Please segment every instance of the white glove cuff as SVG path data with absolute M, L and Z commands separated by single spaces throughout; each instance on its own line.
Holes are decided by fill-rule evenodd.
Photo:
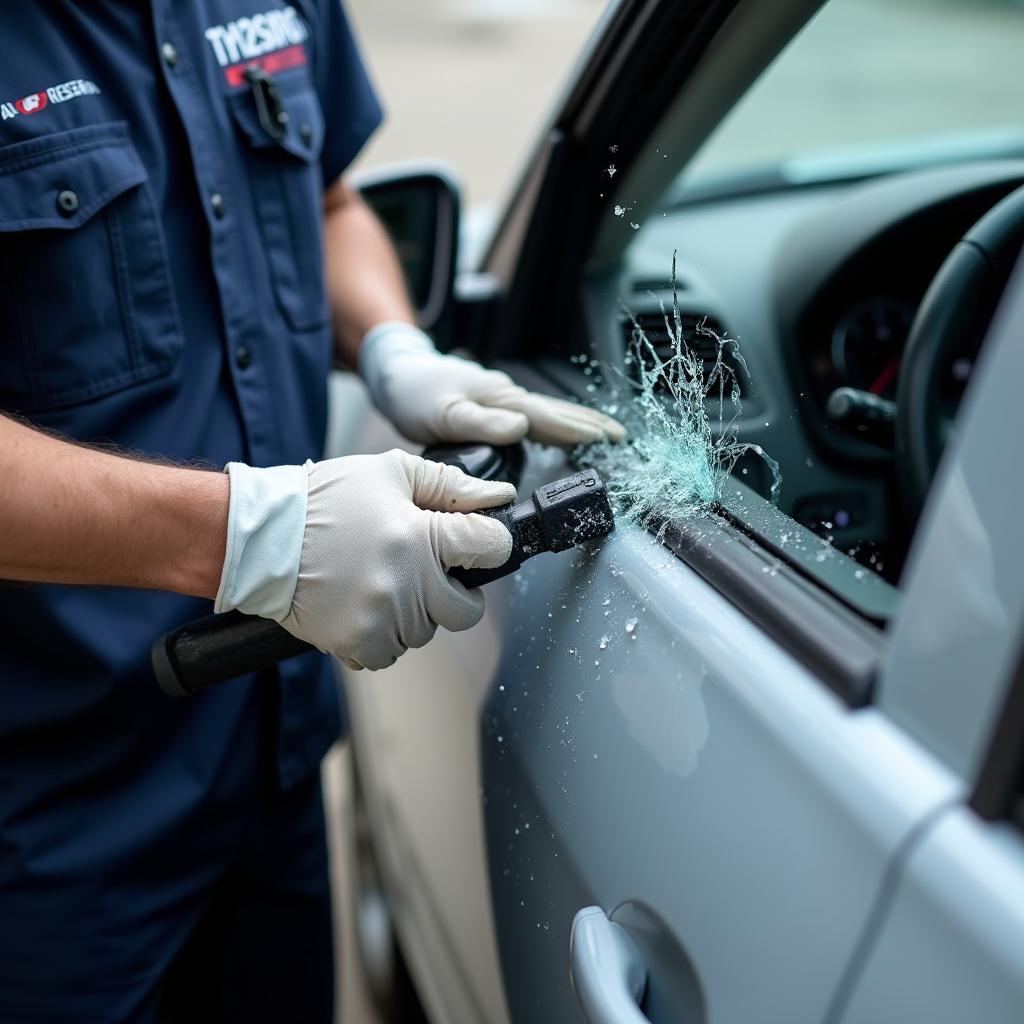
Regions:
M 220 585 L 214 606 L 217 613 L 233 609 L 282 621 L 290 611 L 299 569 L 306 519 L 309 462 L 303 466 L 280 466 L 261 470 L 234 461 L 226 467 L 230 480 L 230 491 L 226 550 Z
M 390 361 L 403 354 L 438 354 L 434 344 L 426 333 L 409 323 L 397 321 L 386 321 L 376 325 L 365 334 L 359 349 L 357 360 L 358 373 L 363 380 L 374 403 L 379 409 L 382 405 L 386 370 Z

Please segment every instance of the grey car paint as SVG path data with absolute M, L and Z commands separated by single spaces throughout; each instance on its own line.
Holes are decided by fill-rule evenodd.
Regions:
M 899 873 L 898 885 L 841 1024 L 877 1024 L 881 1021 L 925 1021 L 931 1024 L 959 1024 L 971 1020 L 988 1024 L 1018 1024 L 1024 1014 L 1024 849 L 1019 830 L 1009 825 L 984 823 L 967 808 L 958 808 L 947 815 L 919 843 Z
M 964 795 L 964 779 L 922 726 L 917 741 L 878 707 L 852 714 L 724 600 L 647 535 L 624 530 L 607 544 L 583 555 L 537 558 L 515 578 L 489 588 L 486 622 L 466 635 L 444 634 L 385 673 L 350 678 L 349 691 L 377 838 L 385 859 L 396 919 L 433 1017 L 437 1021 L 499 1021 L 505 1014 L 492 934 L 501 931 L 507 993 L 515 1021 L 581 1020 L 569 981 L 568 934 L 574 912 L 594 902 L 613 912 L 626 902 L 647 909 L 649 928 L 632 931 L 648 965 L 653 999 L 681 975 L 690 987 L 675 997 L 706 1008 L 710 1020 L 823 1020 L 840 990 L 849 996 L 849 1020 L 964 1019 L 951 1011 L 963 1005 L 1012 1008 L 1023 992 L 1013 949 L 1021 949 L 1020 838 L 1005 826 L 983 826 L 966 810 L 944 810 Z M 970 416 L 982 425 L 962 438 L 973 488 L 991 473 L 988 510 L 1009 493 L 994 456 L 986 456 L 999 406 L 977 397 Z M 491 918 L 478 815 L 474 729 L 484 701 L 482 751 L 495 917 Z M 349 445 L 378 450 L 394 442 L 376 419 L 351 418 Z M 531 478 L 551 478 L 567 469 L 556 453 L 533 450 Z M 928 543 L 941 549 L 919 562 L 944 567 L 953 555 L 933 522 Z M 898 678 L 895 643 L 884 686 L 921 679 L 910 660 Z M 1008 389 L 1016 377 L 990 369 L 983 378 Z M 337 408 L 362 408 L 361 396 L 350 392 Z M 1006 519 L 999 552 L 1013 550 Z M 970 689 L 983 689 L 990 680 L 974 672 Z M 968 551 L 963 551 L 963 579 L 973 579 Z M 914 582 L 915 605 L 929 593 Z M 934 508 L 948 503 L 949 480 Z

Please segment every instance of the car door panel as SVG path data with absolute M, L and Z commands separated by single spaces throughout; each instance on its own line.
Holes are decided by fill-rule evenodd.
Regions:
M 1014 1024 L 1022 1019 L 1024 984 L 1024 846 L 1020 832 L 1008 824 L 990 825 L 963 807 L 946 814 L 918 843 L 903 868 L 894 898 L 841 1020 L 842 1024 L 872 1024 L 887 1020 L 928 1021 L 934 1024 L 958 1024 L 965 1021 L 983 1021 L 987 1024 Z
M 887 865 L 917 824 L 960 791 L 956 778 L 872 709 L 853 713 L 780 647 L 645 531 L 623 528 L 593 551 L 531 560 L 512 579 L 488 588 L 488 614 L 501 624 L 501 657 L 481 728 L 485 808 L 492 886 L 506 988 L 514 1021 L 581 1020 L 568 980 L 567 959 L 571 921 L 580 907 L 596 903 L 609 912 L 628 899 L 656 910 L 693 964 L 712 1021 L 814 1021 L 823 1019 L 880 891 Z M 567 467 L 548 454 L 531 460 L 524 489 L 563 473 Z

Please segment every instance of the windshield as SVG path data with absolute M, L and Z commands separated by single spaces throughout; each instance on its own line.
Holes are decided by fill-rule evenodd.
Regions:
M 1024 154 L 1024 78 L 1018 73 L 1024 53 L 1024 4 L 1018 0 L 837 0 L 825 5 L 744 96 L 685 169 L 674 192 L 691 192 L 712 185 L 749 182 L 770 171 L 777 181 L 790 183 L 869 174 L 961 160 Z

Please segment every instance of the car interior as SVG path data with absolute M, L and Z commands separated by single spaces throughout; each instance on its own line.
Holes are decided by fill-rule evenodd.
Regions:
M 630 342 L 638 327 L 662 359 L 671 354 L 674 293 L 684 340 L 712 370 L 717 353 L 716 335 L 736 340 L 742 361 L 730 355 L 743 401 L 736 439 L 760 447 L 781 465 L 782 481 L 774 534 L 776 553 L 870 620 L 883 625 L 898 604 L 897 586 L 926 493 L 993 312 L 1024 237 L 1024 195 L 1011 196 L 1024 182 L 1024 137 L 991 102 L 986 67 L 957 67 L 942 81 L 948 26 L 939 3 L 919 3 L 914 24 L 886 26 L 887 11 L 875 3 L 867 23 L 859 0 L 833 0 L 803 25 L 813 5 L 790 3 L 766 13 L 739 5 L 622 174 L 623 154 L 612 139 L 593 183 L 605 205 L 580 277 L 578 311 L 536 368 L 584 400 L 594 400 L 595 385 L 610 390 L 616 407 L 627 390 Z M 803 81 L 822 81 L 821 68 L 849 51 L 866 65 L 846 70 L 891 86 L 891 111 L 857 111 L 850 99 L 804 97 L 801 113 L 822 106 L 819 125 L 783 124 L 773 138 L 772 125 Z M 772 478 L 765 461 L 747 455 L 738 462 L 719 505 L 744 528 L 765 514 L 747 492 L 769 497 Z M 907 72 L 887 67 L 912 32 L 925 54 Z M 964 88 L 958 76 L 979 85 L 950 115 L 949 93 Z M 829 557 L 813 542 L 786 545 L 786 531 L 827 541 Z M 886 38 L 893 53 L 871 54 L 871 39 Z M 966 255 L 957 245 L 978 248 L 979 227 L 992 243 Z M 720 401 L 712 390 L 708 417 L 718 419 Z M 956 267 L 955 254 L 985 266 Z M 834 107 L 846 116 L 827 126 Z M 577 360 L 588 363 L 582 380 Z
M 902 350 L 928 285 L 956 243 L 986 212 L 1024 180 L 1024 162 L 974 164 L 720 199 L 681 200 L 642 232 L 626 251 L 620 271 L 586 282 L 584 302 L 599 361 L 606 366 L 622 366 L 634 325 L 617 307 L 622 297 L 654 347 L 667 356 L 673 344 L 663 318 L 673 299 L 665 253 L 677 253 L 676 290 L 687 339 L 699 343 L 698 324 L 738 340 L 747 371 L 739 370 L 743 404 L 738 438 L 760 444 L 783 465 L 782 510 L 891 582 L 897 582 L 918 511 L 903 500 L 894 452 L 894 409 L 886 404 L 880 417 L 869 396 L 895 403 Z M 995 301 L 992 295 L 939 372 L 942 427 L 947 432 L 965 388 Z M 752 458 L 743 463 L 745 481 L 767 498 L 771 480 L 766 464 Z M 741 261 L 736 258 L 733 239 L 748 234 Z M 709 364 L 716 358 L 715 345 L 702 342 L 702 355 Z M 865 405 L 841 405 L 836 399 L 848 395 Z

